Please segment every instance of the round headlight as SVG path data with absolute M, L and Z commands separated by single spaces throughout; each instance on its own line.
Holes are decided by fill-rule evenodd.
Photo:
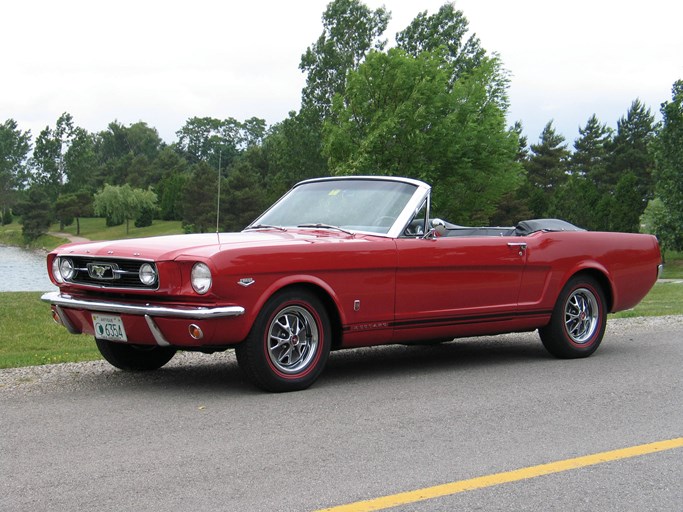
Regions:
M 208 292 L 212 283 L 211 271 L 207 265 L 203 263 L 197 263 L 192 267 L 191 278 L 191 283 L 194 290 L 200 294 L 204 294 Z
M 59 267 L 59 271 L 62 278 L 66 281 L 71 280 L 75 275 L 76 271 L 72 260 L 68 258 L 60 258 Z
M 140 280 L 144 285 L 149 286 L 153 285 L 157 279 L 157 275 L 156 270 L 153 265 L 149 263 L 145 263 L 140 266 L 139 272 L 139 276 Z
M 60 259 L 59 257 L 55 257 L 52 262 L 51 269 L 52 276 L 56 282 L 61 284 L 64 281 L 61 275 L 59 267 L 60 263 Z

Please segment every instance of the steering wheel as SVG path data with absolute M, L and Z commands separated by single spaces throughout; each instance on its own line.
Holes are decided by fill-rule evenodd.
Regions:
M 413 220 L 406 228 L 404 232 L 405 236 L 422 236 L 424 233 L 424 220 Z

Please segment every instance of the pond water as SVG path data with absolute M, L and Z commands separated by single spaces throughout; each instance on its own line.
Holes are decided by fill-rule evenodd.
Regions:
M 15 291 L 53 291 L 57 288 L 52 284 L 47 275 L 46 261 L 46 257 L 45 253 L 29 251 L 15 247 L 0 245 L 0 292 Z

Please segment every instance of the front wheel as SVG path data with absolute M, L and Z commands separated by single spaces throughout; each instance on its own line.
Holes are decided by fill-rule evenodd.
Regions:
M 155 370 L 162 367 L 172 359 L 176 352 L 176 349 L 172 347 L 166 347 L 142 345 L 133 345 L 109 341 L 95 338 L 96 344 L 104 359 L 114 366 L 122 370 L 131 371 L 144 371 Z
M 565 359 L 587 357 L 591 355 L 601 343 L 606 328 L 606 302 L 602 288 L 594 279 L 588 276 L 576 276 L 570 280 L 561 292 L 553 311 L 549 325 L 538 330 L 544 347 L 554 356 Z
M 316 380 L 324 368 L 330 351 L 331 341 L 331 329 L 328 315 L 322 303 L 314 294 L 302 289 L 295 288 L 283 291 L 273 296 L 266 304 L 259 314 L 249 335 L 245 341 L 236 347 L 236 354 L 239 365 L 249 380 L 262 389 L 273 392 L 297 391 L 307 388 Z

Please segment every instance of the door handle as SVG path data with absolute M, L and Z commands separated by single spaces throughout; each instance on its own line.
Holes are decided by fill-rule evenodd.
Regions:
M 523 255 L 527 248 L 527 243 L 523 242 L 509 242 L 507 243 L 508 247 L 518 250 L 518 254 L 521 256 Z

